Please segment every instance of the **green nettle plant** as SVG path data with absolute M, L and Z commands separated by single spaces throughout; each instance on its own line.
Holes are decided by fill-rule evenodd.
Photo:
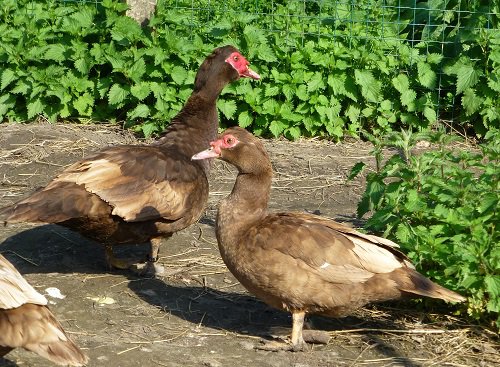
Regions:
M 202 59 L 215 47 L 229 43 L 239 47 L 263 77 L 262 84 L 250 84 L 247 80 L 226 88 L 218 103 L 222 125 L 239 125 L 250 129 L 256 134 L 294 139 L 300 136 L 323 136 L 337 140 L 346 134 L 357 136 L 362 129 L 377 134 L 407 127 L 422 129 L 433 125 L 442 118 L 455 118 L 465 129 L 472 127 L 481 135 L 500 121 L 500 79 L 500 32 L 498 28 L 498 1 L 490 2 L 489 7 L 481 6 L 479 0 L 467 1 L 467 6 L 478 13 L 459 12 L 466 0 L 419 2 L 415 11 L 406 11 L 408 4 L 413 10 L 415 2 L 378 0 L 351 2 L 318 1 L 224 2 L 200 1 L 200 6 L 193 9 L 191 0 L 159 1 L 157 12 L 146 29 L 124 15 L 126 6 L 123 1 L 113 0 L 86 3 L 51 0 L 3 0 L 0 14 L 0 121 L 30 121 L 41 114 L 51 121 L 66 119 L 121 121 L 147 135 L 159 132 L 180 108 L 191 91 L 195 72 Z
M 449 288 L 468 296 L 468 313 L 476 319 L 496 320 L 496 325 L 500 328 L 500 235 L 498 229 L 500 218 L 499 204 L 500 200 L 500 131 L 493 129 L 486 135 L 484 144 L 476 151 L 454 148 L 450 142 L 456 138 L 441 134 L 429 134 L 405 132 L 391 134 L 383 139 L 371 138 L 375 146 L 374 153 L 377 164 L 377 170 L 367 174 L 365 191 L 358 206 L 358 217 L 370 214 L 366 224 L 369 229 L 383 234 L 397 241 L 422 272 Z M 419 153 L 413 153 L 416 142 L 423 139 L 437 145 L 438 149 Z M 399 152 L 383 162 L 383 148 L 396 148 Z M 359 162 L 352 169 L 350 179 L 362 172 L 364 164 Z

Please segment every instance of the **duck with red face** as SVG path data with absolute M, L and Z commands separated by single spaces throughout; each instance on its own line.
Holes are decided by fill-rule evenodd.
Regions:
M 387 239 L 363 233 L 327 218 L 300 212 L 269 212 L 268 205 L 272 179 L 272 168 L 270 159 L 261 141 L 245 130 L 238 127 L 228 129 L 210 144 L 211 148 L 194 155 L 191 159 L 198 160 L 218 158 L 234 165 L 239 172 L 231 194 L 219 203 L 216 224 L 216 234 L 221 256 L 230 271 L 249 291 L 271 306 L 291 313 L 293 320 L 291 344 L 267 344 L 266 349 L 284 349 L 301 350 L 306 346 L 302 331 L 305 314 L 315 313 L 333 317 L 345 316 L 357 308 L 371 302 L 378 302 L 407 297 L 432 297 L 451 302 L 462 302 L 466 298 L 433 282 L 416 271 L 409 259 L 399 249 L 397 244 Z

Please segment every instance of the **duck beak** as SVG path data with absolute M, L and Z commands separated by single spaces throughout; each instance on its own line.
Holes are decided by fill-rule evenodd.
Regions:
M 220 157 L 220 150 L 218 151 L 212 147 L 211 147 L 192 156 L 191 159 L 192 160 L 201 160 L 211 158 L 216 158 Z
M 258 80 L 261 78 L 260 75 L 248 67 L 247 67 L 246 71 L 243 72 L 239 75 L 242 77 L 246 77 L 251 78 L 257 80 Z

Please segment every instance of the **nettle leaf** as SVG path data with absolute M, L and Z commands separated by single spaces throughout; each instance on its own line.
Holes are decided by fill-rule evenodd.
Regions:
M 276 95 L 279 94 L 279 88 L 278 86 L 268 85 L 265 88 L 265 96 L 267 97 L 271 97 Z
M 150 123 L 146 123 L 140 126 L 143 133 L 146 138 L 151 136 L 154 132 L 158 130 L 158 128 L 156 124 L 151 122 Z
M 475 91 L 471 88 L 468 88 L 464 93 L 462 97 L 462 105 L 464 106 L 466 113 L 467 117 L 473 114 L 479 110 L 481 106 L 484 101 L 484 99 L 476 95 Z
M 246 128 L 252 124 L 253 120 L 253 118 L 250 112 L 248 110 L 240 113 L 238 117 L 238 125 L 243 128 Z
M 300 128 L 296 126 L 293 126 L 285 130 L 284 135 L 288 138 L 292 140 L 295 140 L 301 137 L 301 132 Z
M 316 72 L 307 83 L 307 89 L 309 93 L 313 92 L 319 89 L 323 89 L 325 85 L 323 80 L 323 76 L 320 72 Z
M 350 181 L 357 177 L 364 169 L 366 166 L 367 165 L 363 162 L 357 162 L 352 168 L 348 176 L 347 180 Z
M 127 114 L 128 119 L 132 120 L 134 119 L 141 118 L 145 118 L 149 116 L 150 114 L 150 109 L 147 105 L 143 104 L 139 104 L 131 111 Z
M 143 58 L 139 58 L 127 71 L 127 75 L 133 80 L 135 81 L 139 81 L 146 71 L 146 67 L 145 62 Z
M 16 75 L 14 71 L 10 69 L 5 69 L 2 74 L 1 76 L 1 80 L 0 89 L 1 90 L 5 89 L 10 83 L 16 79 Z
M 436 75 L 434 71 L 432 69 L 430 65 L 424 62 L 418 62 L 417 65 L 418 75 L 418 79 L 421 85 L 425 87 L 430 89 L 434 89 L 436 82 Z
M 309 94 L 308 94 L 306 85 L 302 84 L 298 86 L 298 87 L 295 94 L 300 100 L 305 101 L 309 100 Z
M 381 83 L 377 80 L 376 80 L 371 71 L 367 70 L 361 70 L 355 69 L 355 78 L 356 82 L 361 88 L 361 92 L 363 96 L 367 101 L 376 103 L 380 100 L 381 96 Z
M 282 87 L 282 92 L 285 96 L 287 100 L 292 100 L 295 95 L 295 85 L 291 84 L 284 84 Z
M 275 138 L 279 137 L 287 126 L 287 124 L 281 121 L 274 120 L 270 123 L 269 128 L 269 129 L 274 136 Z
M 435 53 L 431 53 L 427 55 L 427 62 L 431 64 L 440 64 L 443 59 L 444 56 L 441 54 Z
M 351 122 L 352 123 L 356 123 L 358 122 L 360 117 L 361 111 L 359 108 L 354 105 L 350 105 L 347 109 L 345 113 Z
M 45 107 L 43 103 L 40 98 L 37 98 L 27 104 L 27 115 L 28 119 L 30 119 L 44 112 L 44 107 Z
M 268 44 L 267 41 L 266 43 L 262 43 L 257 47 L 257 51 L 256 54 L 260 60 L 262 60 L 268 62 L 274 62 L 278 61 L 272 49 Z
M 16 101 L 16 97 L 11 94 L 7 93 L 0 95 L 0 117 L 4 116 L 7 112 L 15 106 Z
M 487 291 L 490 293 L 491 297 L 500 297 L 500 277 L 487 274 L 484 279 L 486 286 Z
M 126 99 L 129 94 L 129 92 L 128 88 L 124 87 L 119 84 L 114 84 L 110 89 L 108 93 L 108 100 L 109 104 L 114 105 L 119 105 Z
M 44 59 L 49 60 L 59 61 L 60 62 L 65 60 L 66 59 L 64 55 L 65 51 L 65 47 L 61 44 L 53 44 L 47 46 L 46 49 L 44 56 Z
M 223 100 L 219 100 L 218 99 L 217 104 L 218 109 L 222 112 L 227 119 L 231 119 L 234 115 L 237 109 L 236 104 L 234 100 L 227 100 L 229 101 Z
M 22 79 L 18 79 L 14 87 L 13 89 L 12 87 L 11 93 L 26 95 L 30 89 L 31 88 L 31 84 L 28 82 L 24 78 Z
M 182 85 L 188 76 L 188 74 L 187 70 L 180 66 L 176 66 L 172 69 L 171 76 L 172 78 L 175 83 L 179 85 Z
M 402 92 L 400 98 L 401 104 L 407 107 L 409 111 L 414 111 L 415 109 L 415 102 L 417 98 L 417 96 L 416 92 L 410 89 L 409 89 Z
M 457 89 L 456 93 L 459 94 L 469 88 L 474 86 L 478 81 L 483 74 L 479 69 L 475 69 L 473 65 L 462 64 L 456 69 L 457 79 Z
M 86 75 L 88 74 L 92 65 L 91 64 L 89 59 L 84 57 L 75 60 L 74 65 L 75 69 L 79 71 L 81 74 Z
M 77 98 L 77 99 L 73 101 L 73 106 L 78 112 L 80 116 L 90 116 L 92 113 L 92 107 L 94 104 L 94 99 L 92 95 L 88 93 L 85 93 Z
M 401 93 L 402 93 L 408 90 L 410 85 L 408 77 L 406 74 L 399 74 L 398 76 L 392 79 L 392 83 L 395 88 Z
M 428 106 L 427 105 L 424 109 L 423 113 L 426 118 L 429 122 L 434 123 L 437 119 L 437 115 L 436 111 L 432 108 Z
M 140 82 L 138 83 L 133 85 L 130 89 L 131 94 L 136 98 L 141 101 L 145 99 L 151 92 L 150 82 Z

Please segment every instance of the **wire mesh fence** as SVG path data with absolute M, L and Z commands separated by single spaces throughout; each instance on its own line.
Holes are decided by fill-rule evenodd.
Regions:
M 341 44 L 350 48 L 364 45 L 368 54 L 375 40 L 378 47 L 383 47 L 386 55 L 400 57 L 401 45 L 410 46 L 414 51 L 407 54 L 409 68 L 418 59 L 415 55 L 435 54 L 440 56 L 434 100 L 440 118 L 452 122 L 454 118 L 454 107 L 457 103 L 453 95 L 455 87 L 444 80 L 442 67 L 450 59 L 458 57 L 463 50 L 479 46 L 485 54 L 487 50 L 479 43 L 485 39 L 489 31 L 498 31 L 498 4 L 493 1 L 464 1 L 368 0 L 315 0 L 265 1 L 261 0 L 247 1 L 221 1 L 159 0 L 158 7 L 167 9 L 178 17 L 186 19 L 185 26 L 198 31 L 205 28 L 207 32 L 223 31 L 230 27 L 230 19 L 236 17 L 246 17 L 249 24 L 253 24 L 267 32 L 279 35 L 290 45 L 292 50 L 310 41 L 314 42 L 325 41 Z M 441 113 L 443 108 L 447 110 L 446 114 Z

